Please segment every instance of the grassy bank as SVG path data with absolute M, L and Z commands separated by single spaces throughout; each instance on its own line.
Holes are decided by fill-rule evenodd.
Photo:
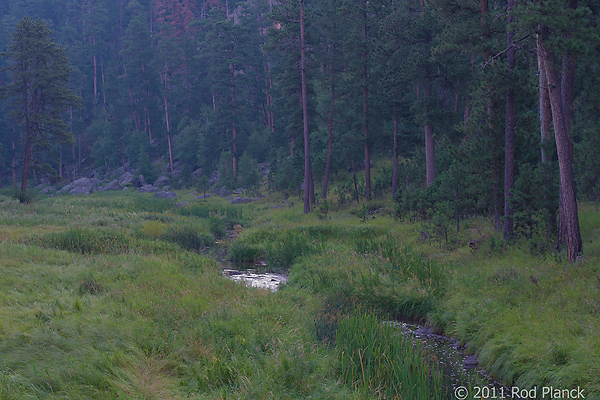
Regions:
M 191 203 L 180 208 L 172 201 L 140 195 L 118 193 L 42 200 L 24 206 L 0 197 L 0 399 L 131 399 L 227 398 L 248 399 L 322 398 L 349 399 L 405 397 L 415 378 L 416 361 L 398 364 L 397 360 L 420 359 L 403 345 L 398 335 L 381 327 L 373 317 L 418 319 L 459 340 L 493 376 L 524 389 L 549 385 L 564 389 L 584 387 L 587 399 L 600 395 L 600 216 L 592 205 L 581 206 L 582 233 L 586 255 L 575 264 L 566 263 L 558 254 L 543 252 L 526 242 L 506 247 L 495 235 L 488 221 L 479 218 L 464 222 L 460 233 L 451 234 L 448 241 L 430 240 L 420 224 L 394 221 L 391 203 L 382 201 L 365 207 L 330 209 L 327 219 L 315 213 L 304 216 L 299 206 L 271 209 L 274 199 L 236 207 L 220 199 L 194 202 L 192 193 L 180 193 L 180 200 Z M 241 286 L 222 277 L 216 256 L 242 261 L 262 259 L 271 269 L 288 271 L 289 281 L 276 293 Z M 435 386 L 437 372 L 424 364 L 419 376 L 423 399 L 443 395 Z M 367 313 L 354 315 L 357 307 Z
M 467 353 L 474 353 L 488 372 L 508 385 L 526 389 L 548 386 L 563 389 L 585 388 L 586 398 L 600 398 L 600 217 L 596 206 L 583 204 L 579 212 L 586 255 L 574 264 L 565 261 L 562 254 L 542 250 L 534 241 L 524 241 L 506 246 L 494 232 L 490 222 L 480 218 L 464 221 L 461 233 L 451 233 L 448 241 L 428 239 L 419 223 L 399 223 L 384 211 L 371 220 L 361 216 L 362 208 L 346 209 L 331 213 L 328 222 L 312 216 L 300 217 L 298 211 L 264 210 L 255 227 L 244 232 L 230 248 L 230 258 L 261 257 L 274 267 L 289 269 L 289 287 L 307 289 L 321 300 L 321 309 L 316 318 L 317 334 L 322 341 L 332 340 L 340 319 L 352 304 L 360 304 L 385 317 L 418 319 L 433 326 L 439 331 L 456 338 L 464 345 Z
M 178 208 L 175 203 L 135 194 L 106 194 L 41 200 L 26 206 L 0 198 L 0 310 L 0 399 L 186 399 L 289 399 L 304 398 L 353 399 L 376 398 L 384 393 L 386 382 L 393 382 L 389 397 L 401 392 L 403 363 L 389 368 L 391 378 L 346 372 L 349 365 L 375 365 L 365 358 L 365 346 L 350 339 L 361 337 L 355 323 L 346 328 L 346 350 L 355 356 L 343 363 L 345 353 L 323 340 L 323 320 L 332 310 L 323 305 L 340 296 L 335 290 L 295 283 L 276 293 L 244 287 L 223 277 L 214 256 L 223 254 L 231 243 L 227 233 L 243 231 L 240 237 L 248 238 L 248 246 L 263 246 L 258 252 L 279 268 L 297 268 L 300 283 L 301 260 L 310 262 L 310 255 L 321 255 L 332 243 L 351 234 L 338 245 L 351 251 L 365 238 L 380 238 L 386 227 L 343 226 L 333 229 L 328 225 L 284 230 L 283 237 L 259 220 L 269 206 L 234 207 L 219 199 L 209 202 L 191 202 L 191 195 L 179 194 L 192 204 Z M 415 352 L 402 345 L 402 338 L 385 336 L 379 342 L 396 350 L 397 359 L 405 359 L 404 351 Z M 368 319 L 361 329 L 376 332 L 380 324 Z M 294 210 L 283 213 L 300 222 L 303 217 Z M 349 280 L 359 279 L 360 265 L 347 276 Z M 344 312 L 335 315 L 347 315 L 354 304 L 344 300 Z M 423 370 L 420 377 L 427 386 L 430 372 Z M 367 287 L 352 296 L 363 299 Z M 321 237 L 323 246 L 307 237 Z M 388 266 L 382 265 L 378 274 L 382 277 Z M 381 300 L 364 298 L 368 305 Z M 399 307 L 393 300 L 388 307 Z M 381 354 L 375 347 L 371 354 Z

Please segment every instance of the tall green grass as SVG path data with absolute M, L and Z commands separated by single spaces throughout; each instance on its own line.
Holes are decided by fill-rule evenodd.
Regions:
M 366 393 L 376 394 L 380 398 L 408 398 L 416 400 L 432 400 L 445 398 L 446 395 L 442 387 L 442 376 L 436 365 L 427 361 L 426 356 L 414 345 L 410 339 L 406 339 L 392 326 L 383 323 L 373 315 L 358 311 L 357 313 L 342 320 L 337 330 L 336 341 L 340 363 L 340 371 L 344 380 Z

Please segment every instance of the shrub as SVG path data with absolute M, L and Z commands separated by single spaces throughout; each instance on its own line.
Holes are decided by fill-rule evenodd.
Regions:
M 211 233 L 203 232 L 199 232 L 194 226 L 178 226 L 169 228 L 164 235 L 163 238 L 167 240 L 178 244 L 185 249 L 196 251 L 200 251 L 201 249 L 212 246 L 215 240 Z

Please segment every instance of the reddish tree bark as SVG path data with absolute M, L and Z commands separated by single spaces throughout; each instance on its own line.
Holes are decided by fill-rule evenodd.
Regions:
M 572 154 L 570 140 L 567 128 L 567 115 L 565 111 L 562 97 L 561 80 L 558 69 L 558 64 L 555 54 L 545 46 L 542 38 L 539 46 L 548 84 L 553 123 L 558 156 L 560 179 L 559 187 L 561 200 L 560 212 L 566 236 L 567 256 L 570 261 L 574 261 L 582 250 L 582 244 L 579 225 L 574 174 L 572 164 Z
M 301 71 L 302 85 L 301 89 L 302 93 L 303 122 L 305 170 L 304 177 L 304 213 L 308 213 L 310 210 L 311 199 L 314 199 L 314 187 L 312 183 L 312 175 L 310 157 L 310 139 L 308 123 L 308 105 L 306 69 L 306 50 L 305 41 L 304 10 L 304 1 L 300 0 L 300 29 L 301 51 Z M 311 196 L 309 192 L 313 191 Z

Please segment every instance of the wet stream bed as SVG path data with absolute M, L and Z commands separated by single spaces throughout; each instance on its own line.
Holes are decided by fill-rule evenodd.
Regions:
M 224 275 L 235 281 L 243 283 L 248 286 L 266 289 L 273 291 L 277 291 L 279 285 L 283 283 L 287 282 L 287 274 L 273 272 L 268 269 L 265 264 L 259 261 L 259 262 L 250 263 L 246 262 L 226 263 L 224 268 L 222 270 Z
M 509 388 L 506 387 L 490 378 L 483 369 L 479 367 L 476 357 L 472 355 L 466 355 L 455 339 L 436 334 L 429 328 L 410 322 L 389 321 L 384 323 L 390 324 L 401 330 L 404 336 L 410 340 L 418 347 L 442 369 L 444 384 L 453 399 L 466 399 L 462 396 L 467 393 L 469 398 L 476 396 L 480 398 L 511 398 Z M 272 272 L 262 262 L 248 263 L 241 263 L 224 263 L 223 274 L 233 280 L 251 287 L 261 288 L 276 292 L 279 285 L 287 281 L 287 275 L 283 273 Z

